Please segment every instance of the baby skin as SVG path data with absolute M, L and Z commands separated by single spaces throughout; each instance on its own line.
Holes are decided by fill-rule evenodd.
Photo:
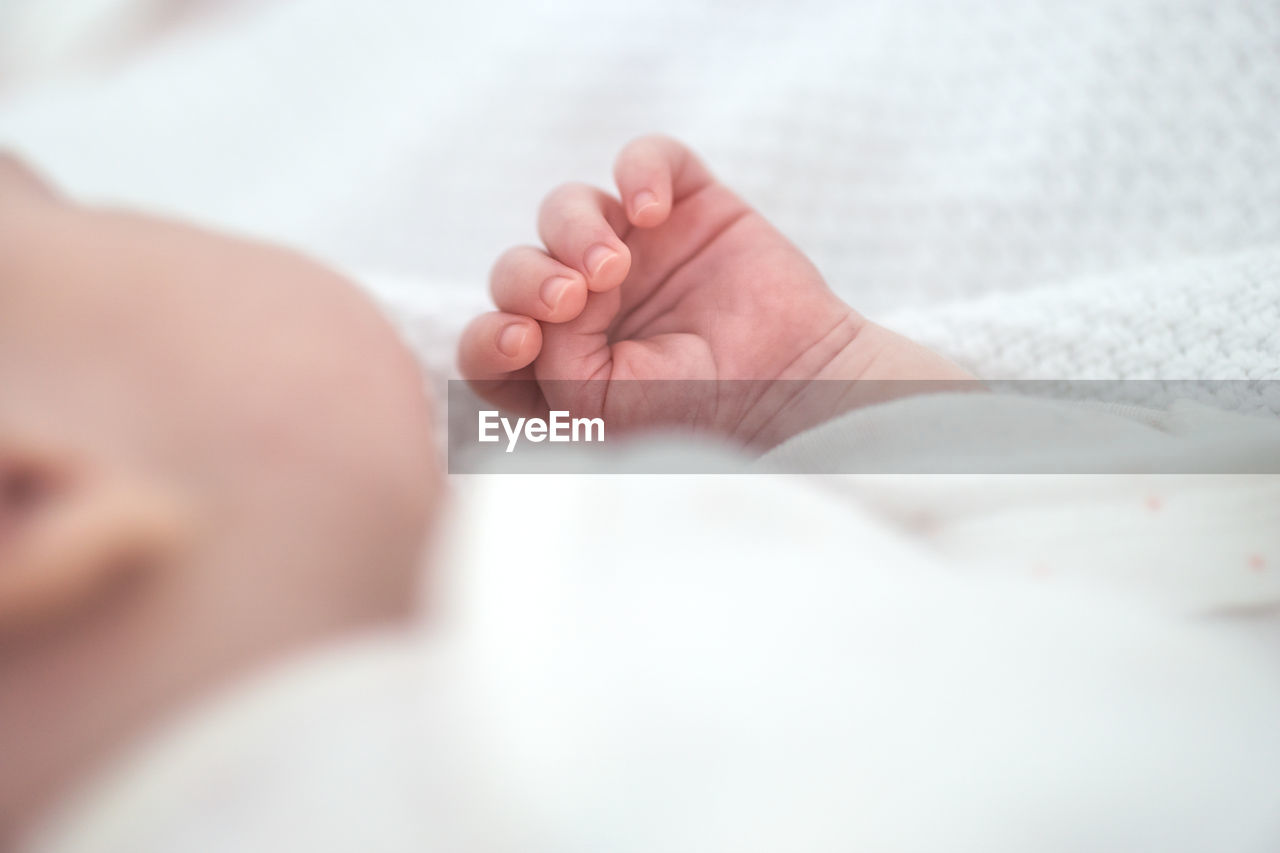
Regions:
M 617 157 L 614 174 L 620 198 L 584 184 L 563 185 L 547 195 L 538 214 L 538 230 L 545 247 L 518 246 L 500 256 L 490 277 L 496 311 L 477 317 L 464 332 L 459 349 L 459 369 L 481 396 L 509 410 L 539 415 L 556 408 L 606 420 L 613 428 L 673 426 L 708 432 L 747 446 L 767 447 L 844 409 L 942 383 L 973 381 L 973 376 L 929 349 L 864 318 L 831 291 L 814 265 L 769 222 L 718 181 L 686 146 L 669 138 L 651 135 L 628 144 Z M 811 380 L 844 380 L 800 421 L 786 415 Z M 898 385 L 867 380 L 917 380 Z
M 410 620 L 444 489 L 420 367 L 373 305 L 342 276 L 292 252 L 149 217 L 77 204 L 16 160 L 0 153 L 0 773 L 0 849 L 5 849 L 114 752 L 217 688 L 294 649 Z M 621 202 L 587 186 L 566 186 L 549 196 L 539 219 L 546 250 L 514 248 L 497 263 L 492 284 L 499 311 L 477 318 L 460 343 L 464 374 L 507 407 L 568 409 L 632 427 L 683 424 L 751 445 L 775 444 L 794 430 L 785 396 L 770 390 L 820 379 L 964 379 L 966 374 L 931 352 L 867 321 L 834 296 L 805 257 L 674 141 L 648 137 L 625 148 L 617 163 Z M 711 380 L 655 384 L 642 379 Z

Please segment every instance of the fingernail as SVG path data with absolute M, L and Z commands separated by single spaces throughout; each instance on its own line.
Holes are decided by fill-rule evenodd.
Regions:
M 556 276 L 547 280 L 541 285 L 539 294 L 542 301 L 552 310 L 556 308 L 567 291 L 574 283 L 572 279 L 562 276 Z
M 658 203 L 658 199 L 657 194 L 649 190 L 641 190 L 632 198 L 632 214 L 635 215 L 647 208 Z
M 524 324 L 512 323 L 505 327 L 498 336 L 498 348 L 505 356 L 512 357 L 519 355 L 522 346 L 528 333 Z
M 587 271 L 593 278 L 598 275 L 602 268 L 618 254 L 606 244 L 597 244 L 585 252 L 584 263 Z

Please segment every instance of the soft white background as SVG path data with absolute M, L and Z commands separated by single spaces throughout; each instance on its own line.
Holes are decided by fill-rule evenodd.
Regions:
M 1280 5 L 1268 0 L 1079 0 L 888 0 L 757 2 L 667 0 L 452 3 L 326 0 L 0 0 L 0 144 L 17 148 L 78 194 L 157 209 L 299 246 L 412 303 L 424 356 L 447 371 L 451 334 L 482 303 L 488 263 L 506 244 L 533 240 L 533 214 L 540 196 L 563 179 L 607 180 L 614 151 L 634 134 L 661 130 L 684 138 L 813 257 L 835 288 L 859 309 L 891 321 L 989 376 L 1275 377 L 1280 369 L 1280 92 Z

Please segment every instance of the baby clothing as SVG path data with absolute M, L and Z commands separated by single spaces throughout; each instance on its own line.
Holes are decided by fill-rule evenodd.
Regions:
M 1242 447 L 1255 461 L 1275 460 L 1280 442 L 1273 422 L 1182 405 L 1160 413 L 971 393 L 911 398 L 848 413 L 786 443 L 737 476 L 641 477 L 672 453 L 728 458 L 725 450 L 649 441 L 616 455 L 610 474 L 460 477 L 431 587 L 434 619 L 415 634 L 348 644 L 279 666 L 180 722 L 71 798 L 28 847 L 43 853 L 254 850 L 681 851 L 1126 851 L 1270 853 L 1280 845 L 1280 675 L 1275 644 L 1280 606 L 1280 476 L 1229 473 Z M 968 459 L 1058 458 L 1096 473 L 1119 447 L 1129 462 L 1174 447 L 1225 472 L 1212 475 L 1024 474 L 805 475 L 770 472 L 868 458 L 903 465 L 945 438 Z M 953 428 L 944 433 L 921 427 L 943 416 Z

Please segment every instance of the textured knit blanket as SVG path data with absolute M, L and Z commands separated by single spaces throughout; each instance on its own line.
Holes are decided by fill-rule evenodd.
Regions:
M 626 138 L 656 130 L 680 136 L 803 248 L 850 304 L 933 345 L 987 377 L 1280 378 L 1280 4 L 1258 0 L 1184 0 L 1177 2 L 934 0 L 746 4 L 707 0 L 454 4 L 388 0 L 357 10 L 344 0 L 239 3 L 166 36 L 143 42 L 105 68 L 26 77 L 0 91 L 0 145 L 16 147 L 78 194 L 159 209 L 299 246 L 381 287 L 393 276 L 392 294 L 430 365 L 447 374 L 453 335 L 469 313 L 483 307 L 487 265 L 502 247 L 533 238 L 533 215 L 541 195 L 563 179 L 607 180 L 611 158 Z M 85 0 L 18 1 L 29 21 Z M 157 0 L 113 0 L 140 15 L 165 5 Z

